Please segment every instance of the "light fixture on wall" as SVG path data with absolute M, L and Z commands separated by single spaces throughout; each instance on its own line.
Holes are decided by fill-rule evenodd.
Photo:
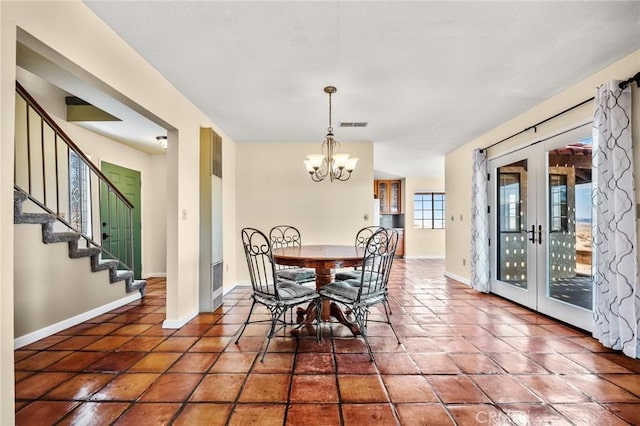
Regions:
M 304 161 L 305 166 L 313 181 L 319 182 L 329 177 L 331 181 L 335 180 L 344 181 L 348 180 L 356 166 L 358 158 L 351 157 L 346 153 L 338 153 L 340 145 L 333 135 L 332 118 L 332 110 L 331 95 L 337 92 L 336 87 L 330 86 L 326 86 L 323 91 L 329 95 L 329 125 L 325 139 L 322 144 L 321 149 L 322 154 L 312 154 L 307 156 L 307 160 Z
M 160 136 L 156 136 L 156 139 L 158 143 L 162 146 L 162 148 L 166 150 L 167 148 L 167 136 L 162 135 Z

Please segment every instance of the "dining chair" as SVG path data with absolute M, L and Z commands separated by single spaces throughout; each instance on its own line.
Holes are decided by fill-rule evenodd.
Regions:
M 301 236 L 298 229 L 289 225 L 279 225 L 273 227 L 268 234 L 272 249 L 277 248 L 301 246 Z M 291 281 L 302 284 L 312 282 L 316 279 L 316 271 L 312 268 L 304 268 L 300 267 L 276 264 L 276 274 L 279 279 Z
M 277 331 L 288 326 L 294 329 L 301 326 L 293 322 L 293 308 L 303 304 L 314 303 L 315 307 L 317 324 L 316 331 L 316 340 L 321 340 L 320 324 L 321 318 L 321 299 L 313 288 L 303 286 L 291 281 L 281 280 L 277 278 L 269 241 L 265 234 L 255 228 L 244 228 L 241 232 L 242 242 L 245 254 L 252 286 L 252 303 L 248 316 L 241 329 L 235 343 L 238 343 L 248 324 L 270 321 L 271 325 L 266 346 L 260 362 L 263 362 L 271 340 Z M 260 320 L 250 321 L 256 303 L 265 306 L 271 314 L 271 320 Z M 286 310 L 291 311 L 290 320 L 286 321 Z
M 368 226 L 364 227 L 357 232 L 355 240 L 355 248 L 364 248 L 366 245 L 369 238 L 377 231 L 385 228 L 378 226 Z M 352 269 L 346 269 L 341 271 L 337 271 L 335 275 L 335 281 L 342 281 L 352 279 L 359 279 L 359 275 L 361 274 L 357 267 Z
M 358 279 L 352 279 L 331 283 L 321 287 L 318 291 L 322 298 L 342 304 L 353 314 L 359 333 L 364 339 L 371 361 L 374 359 L 370 345 L 368 341 L 367 328 L 368 322 L 383 322 L 390 326 L 399 345 L 401 342 L 390 320 L 390 314 L 388 300 L 388 281 L 398 241 L 398 233 L 394 229 L 383 229 L 378 230 L 369 237 L 365 246 L 365 252 L 361 268 L 361 273 Z M 377 320 L 369 318 L 370 308 L 380 304 L 384 308 L 385 320 Z

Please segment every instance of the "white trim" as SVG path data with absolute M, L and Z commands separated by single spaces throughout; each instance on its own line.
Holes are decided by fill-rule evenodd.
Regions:
M 445 277 L 453 279 L 462 283 L 466 285 L 470 286 L 470 279 L 459 276 L 449 272 L 445 272 L 444 275 Z
M 251 287 L 251 286 L 250 282 L 240 282 L 233 285 L 225 287 L 223 287 L 224 291 L 223 296 L 228 294 L 228 293 L 232 291 L 237 287 Z
M 214 291 L 212 298 L 215 300 L 219 297 L 222 298 L 224 295 L 224 286 L 222 286 Z
M 200 310 L 195 309 L 183 317 L 176 319 L 165 319 L 162 324 L 162 328 L 177 329 L 181 328 L 183 326 L 198 315 Z
M 445 256 L 441 256 L 421 255 L 411 256 L 405 255 L 404 258 L 405 259 L 411 260 L 418 259 L 440 260 L 444 260 L 445 258 Z
M 18 349 L 44 338 L 48 337 L 63 330 L 86 321 L 97 316 L 118 308 L 141 298 L 140 292 L 136 290 L 135 294 L 130 295 L 80 314 L 22 336 L 14 339 L 14 349 Z
M 166 278 L 167 275 L 166 272 L 154 272 L 150 273 L 147 273 L 143 274 L 144 277 L 149 278 Z

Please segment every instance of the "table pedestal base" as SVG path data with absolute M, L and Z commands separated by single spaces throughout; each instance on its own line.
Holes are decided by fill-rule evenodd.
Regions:
M 359 327 L 347 319 L 338 304 L 331 302 L 328 300 L 324 300 L 322 306 L 321 319 L 323 322 L 330 321 L 332 316 L 340 323 L 344 325 L 356 336 L 360 334 Z M 316 318 L 316 306 L 314 303 L 310 303 L 306 309 L 302 308 L 297 308 L 296 313 L 297 317 L 295 321 L 299 324 L 305 323 L 305 325 L 311 325 Z M 296 329 L 291 331 L 291 334 L 296 335 L 298 334 L 298 330 Z

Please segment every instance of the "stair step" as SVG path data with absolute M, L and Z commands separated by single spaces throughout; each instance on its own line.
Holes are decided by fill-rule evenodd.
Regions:
M 16 190 L 14 190 L 14 201 L 19 201 L 17 200 L 23 201 L 27 199 L 28 195 L 24 192 Z
M 111 268 L 116 269 L 119 263 L 117 260 L 109 259 L 100 259 L 96 256 L 95 258 L 92 258 L 92 271 L 95 272 L 103 270 L 106 270 Z
M 137 290 L 140 291 L 142 297 L 143 296 L 145 295 L 146 286 L 147 284 L 146 280 L 128 280 L 126 284 L 126 292 L 129 293 Z
M 81 236 L 78 232 L 57 232 L 51 233 L 45 232 L 43 235 L 43 242 L 47 243 L 68 242 L 77 241 Z
M 112 268 L 110 271 L 110 279 L 111 283 L 113 283 L 124 280 L 129 280 L 133 279 L 134 275 L 132 271 L 128 270 L 120 270 L 114 271 Z
M 24 202 L 28 197 L 26 193 L 19 191 L 14 190 L 14 218 L 18 216 L 21 216 L 23 211 L 22 207 Z M 16 223 L 18 222 L 13 222 Z
M 55 215 L 51 214 L 43 213 L 22 213 L 18 215 L 14 215 L 14 224 L 43 224 L 54 223 L 56 219 Z
M 95 256 L 99 255 L 101 253 L 101 249 L 96 247 L 77 248 L 77 244 L 73 242 L 69 242 L 69 254 L 70 258 L 77 258 Z

